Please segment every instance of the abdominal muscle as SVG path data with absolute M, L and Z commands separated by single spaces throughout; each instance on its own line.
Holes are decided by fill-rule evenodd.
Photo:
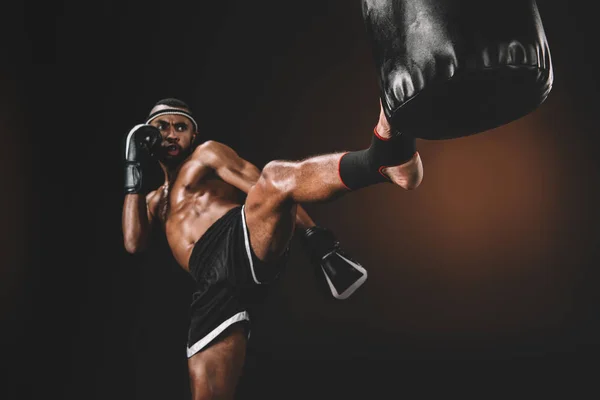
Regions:
M 175 187 L 170 196 L 171 205 L 165 226 L 166 237 L 173 254 L 180 266 L 189 272 L 189 259 L 194 246 L 210 226 L 230 210 L 240 204 L 236 190 L 225 182 L 216 180 L 207 182 L 196 188 L 193 192 L 188 189 Z

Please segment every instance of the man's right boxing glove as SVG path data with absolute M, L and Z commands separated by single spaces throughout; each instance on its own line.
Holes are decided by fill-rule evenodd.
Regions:
M 315 226 L 304 231 L 302 237 L 312 263 L 321 271 L 332 294 L 336 299 L 346 299 L 351 295 L 366 281 L 368 274 L 364 267 L 353 259 L 340 248 L 340 244 L 332 231 L 326 228 L 318 226 Z
M 142 168 L 145 160 L 150 156 L 154 156 L 161 145 L 162 137 L 158 128 L 147 124 L 138 124 L 132 128 L 126 137 L 125 144 L 125 154 L 124 189 L 126 194 L 146 193 L 147 189 L 144 182 Z

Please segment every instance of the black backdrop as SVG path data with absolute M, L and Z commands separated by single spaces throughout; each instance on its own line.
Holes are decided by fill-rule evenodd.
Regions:
M 124 253 L 120 228 L 122 200 L 121 142 L 124 134 L 144 117 L 156 99 L 174 96 L 190 103 L 206 137 L 226 142 L 260 167 L 273 158 L 296 159 L 318 153 L 365 147 L 378 115 L 377 86 L 357 0 L 187 2 L 176 0 L 170 2 L 114 1 L 91 3 L 71 1 L 23 2 L 6 5 L 2 35 L 1 93 L 2 249 L 2 358 L 8 398 L 31 398 L 42 393 L 50 398 L 139 399 L 186 399 L 185 337 L 191 281 L 174 263 L 158 235 L 152 253 L 136 258 Z M 491 392 L 529 381 L 539 365 L 556 365 L 565 371 L 583 367 L 597 355 L 599 236 L 597 52 L 593 6 L 582 1 L 560 2 L 538 1 L 554 61 L 555 86 L 547 102 L 535 112 L 511 124 L 473 137 L 441 142 L 417 142 L 426 168 L 422 187 L 411 193 L 377 185 L 330 204 L 306 207 L 316 221 L 335 230 L 346 248 L 370 270 L 370 281 L 350 299 L 341 303 L 320 295 L 303 249 L 294 241 L 292 262 L 265 307 L 265 318 L 255 325 L 238 398 L 338 398 L 378 398 L 373 392 L 385 386 L 400 394 L 409 386 L 456 395 L 487 381 Z M 538 389 L 565 380 L 547 378 Z

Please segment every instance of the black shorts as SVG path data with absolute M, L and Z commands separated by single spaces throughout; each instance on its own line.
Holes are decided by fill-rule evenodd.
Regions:
M 270 286 L 277 278 L 284 267 L 289 257 L 289 246 L 281 259 L 274 263 L 264 263 L 257 258 L 251 248 L 248 229 L 246 224 L 243 206 L 237 206 L 229 211 L 213 224 L 196 243 L 190 257 L 189 266 L 190 273 L 197 282 L 190 311 L 190 324 L 188 336 L 187 351 L 188 358 L 205 348 L 232 324 L 244 323 L 248 337 L 250 332 L 250 316 L 256 306 L 263 302 Z

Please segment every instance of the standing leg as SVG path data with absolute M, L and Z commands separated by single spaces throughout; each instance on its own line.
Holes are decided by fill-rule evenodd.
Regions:
M 224 333 L 222 338 L 216 341 L 208 347 L 189 358 L 188 363 L 192 400 L 234 400 L 235 390 L 243 368 L 246 350 L 246 338 L 241 324 L 234 324 Z

